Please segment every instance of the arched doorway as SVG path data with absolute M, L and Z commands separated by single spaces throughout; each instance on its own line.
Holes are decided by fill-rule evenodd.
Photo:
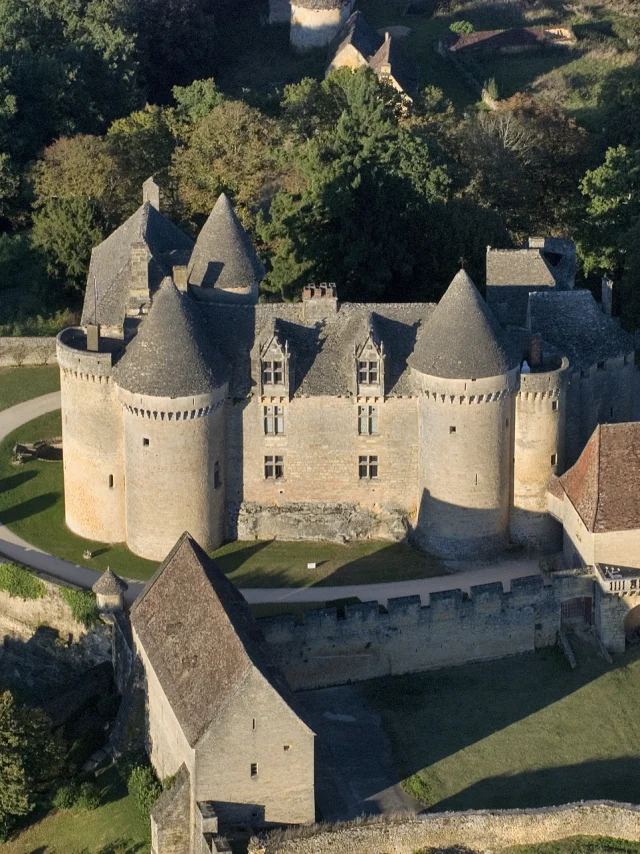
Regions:
M 624 628 L 626 641 L 631 643 L 640 644 L 640 604 L 630 610 L 625 617 Z

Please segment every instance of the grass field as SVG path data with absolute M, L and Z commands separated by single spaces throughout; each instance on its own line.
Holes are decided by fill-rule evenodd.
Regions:
M 609 799 L 640 803 L 640 777 L 637 772 L 640 755 L 640 720 L 637 711 L 640 688 L 640 654 L 631 652 L 609 666 L 589 649 L 576 644 L 579 667 L 572 672 L 560 652 L 551 649 L 493 662 L 463 666 L 430 673 L 377 680 L 362 685 L 362 691 L 380 714 L 393 746 L 405 789 L 435 810 L 536 807 L 587 799 Z
M 438 559 L 422 553 L 406 544 L 375 541 L 361 541 L 344 545 L 322 542 L 239 541 L 225 545 L 213 554 L 223 570 L 240 587 L 299 587 L 353 584 L 418 578 L 444 574 L 447 570 Z M 143 580 L 150 578 L 159 564 L 134 556 L 124 545 L 109 545 L 86 540 L 76 536 L 67 529 L 64 522 L 63 478 L 62 463 L 37 460 L 16 467 L 11 464 L 11 450 L 17 441 L 26 442 L 59 436 L 61 432 L 60 411 L 42 416 L 18 429 L 0 444 L 0 519 L 13 531 L 29 543 L 66 560 L 103 571 L 108 566 L 124 577 Z M 83 557 L 84 550 L 91 550 L 95 557 L 88 561 Z M 319 563 L 317 570 L 306 570 L 309 562 Z M 323 600 L 319 594 L 319 608 Z
M 59 370 L 57 365 L 49 366 L 26 366 L 14 368 L 0 368 L 0 410 L 6 409 L 16 404 L 60 389 Z
M 138 814 L 133 802 L 114 766 L 98 773 L 97 782 L 101 789 L 102 805 L 93 811 L 55 810 L 39 818 L 36 813 L 28 827 L 0 847 L 1 854 L 77 854 L 146 854 L 149 850 L 149 821 Z
M 514 846 L 507 849 L 502 849 L 501 854 L 638 854 L 640 850 L 640 843 L 610 838 L 577 836 L 554 842 L 535 845 Z

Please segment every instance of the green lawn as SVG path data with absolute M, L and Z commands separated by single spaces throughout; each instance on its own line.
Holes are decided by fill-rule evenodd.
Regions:
M 435 810 L 451 810 L 535 807 L 588 799 L 610 799 L 640 803 L 640 777 L 637 772 L 640 755 L 640 718 L 637 712 L 640 693 L 640 652 L 626 654 L 610 666 L 576 643 L 579 666 L 572 672 L 560 652 L 551 649 L 489 663 L 468 665 L 430 673 L 377 680 L 362 684 L 361 689 L 380 714 L 393 746 L 405 789 Z
M 444 574 L 448 571 L 437 558 L 424 554 L 408 545 L 378 541 L 360 541 L 345 545 L 322 542 L 239 541 L 225 545 L 213 554 L 220 566 L 239 587 L 298 587 L 368 583 L 393 580 L 405 580 Z M 101 570 L 108 566 L 124 577 L 143 580 L 150 578 L 159 563 L 134 556 L 124 545 L 109 545 L 86 540 L 71 533 L 64 524 L 63 471 L 62 462 L 30 461 L 20 466 L 11 465 L 11 450 L 15 443 L 59 436 L 61 432 L 60 411 L 43 416 L 19 428 L 0 444 L 0 519 L 12 530 L 28 542 L 57 556 L 78 564 Z M 86 549 L 94 552 L 94 559 L 86 560 L 82 555 Z M 306 570 L 311 561 L 319 564 L 317 570 Z
M 54 810 L 39 818 L 37 814 L 28 827 L 0 847 L 1 854 L 77 854 L 147 854 L 150 848 L 149 835 L 149 820 L 141 818 L 135 808 L 132 798 L 128 796 L 125 786 L 115 768 L 111 766 L 98 774 L 97 781 L 102 793 L 102 805 L 93 811 Z
M 501 850 L 501 854 L 638 854 L 640 850 L 640 843 L 611 838 L 577 836 L 554 842 L 535 845 L 516 846 Z
M 49 366 L 28 366 L 13 368 L 0 368 L 0 410 L 6 409 L 16 404 L 60 389 L 59 370 L 57 365 Z

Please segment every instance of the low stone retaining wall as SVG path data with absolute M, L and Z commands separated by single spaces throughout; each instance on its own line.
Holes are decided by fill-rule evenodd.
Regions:
M 0 337 L 0 367 L 11 367 L 27 365 L 43 365 L 56 363 L 56 337 L 36 337 Z
M 249 854 L 326 854 L 414 854 L 426 848 L 466 847 L 471 852 L 495 851 L 515 845 L 546 843 L 577 835 L 610 837 L 640 842 L 640 808 L 634 805 L 608 801 L 590 801 L 555 807 L 526 810 L 481 811 L 432 813 L 416 817 L 377 818 L 330 826 L 320 825 L 282 833 L 275 833 L 265 839 L 252 838 L 249 847 Z

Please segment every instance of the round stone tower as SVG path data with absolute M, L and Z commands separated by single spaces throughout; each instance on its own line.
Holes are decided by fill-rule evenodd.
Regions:
M 125 519 L 124 472 L 121 407 L 116 397 L 112 374 L 113 355 L 122 347 L 122 341 L 100 337 L 98 326 L 89 326 L 86 331 L 79 328 L 69 328 L 62 331 L 57 337 L 57 357 L 61 377 L 63 454 L 66 525 L 76 534 L 90 540 L 105 542 L 123 542 L 126 538 Z
M 327 46 L 338 33 L 350 14 L 355 0 L 291 0 L 291 18 L 290 41 L 293 48 L 300 52 L 315 48 Z
M 152 560 L 163 559 L 184 531 L 188 530 L 207 551 L 222 543 L 224 522 L 224 406 L 227 390 L 227 369 L 219 353 L 203 333 L 193 313 L 195 308 L 188 297 L 179 293 L 171 279 L 165 279 L 155 297 L 150 311 L 114 372 L 118 398 L 123 408 L 124 436 L 124 467 L 126 482 L 126 543 L 134 553 Z
M 565 430 L 567 403 L 567 380 L 569 364 L 567 358 L 549 357 L 531 365 L 531 372 L 521 374 L 519 390 L 516 399 L 514 457 L 513 501 L 510 522 L 510 538 L 512 542 L 549 552 L 560 550 L 562 542 L 561 525 L 553 519 L 547 510 L 547 482 L 552 474 L 562 474 L 565 469 Z
M 487 558 L 499 553 L 508 544 L 513 450 L 514 400 L 518 385 L 520 358 L 512 350 L 499 324 L 465 271 L 459 271 L 419 336 L 410 364 L 419 392 L 419 487 L 416 537 L 425 548 L 447 558 Z

